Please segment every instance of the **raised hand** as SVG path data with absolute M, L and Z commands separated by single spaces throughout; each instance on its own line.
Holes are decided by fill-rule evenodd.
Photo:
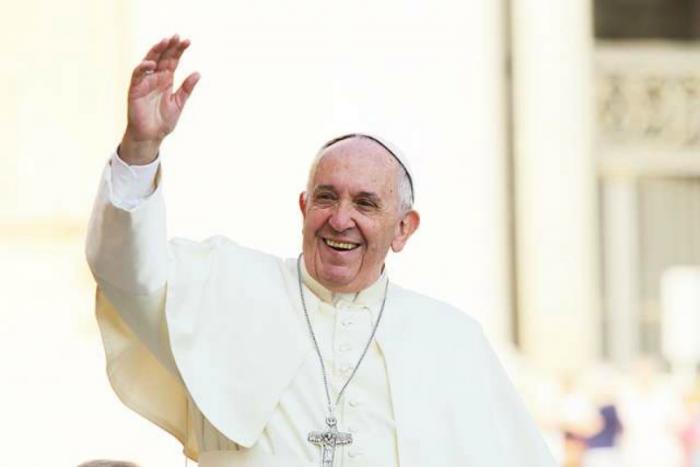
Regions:
M 183 82 L 177 91 L 173 92 L 174 74 L 181 56 L 190 44 L 189 40 L 180 40 L 177 34 L 172 37 L 163 39 L 152 47 L 143 60 L 133 71 L 128 94 L 128 116 L 127 127 L 119 149 L 119 155 L 126 162 L 133 165 L 142 165 L 152 162 L 157 156 L 161 142 L 175 127 L 186 102 L 200 77 L 199 73 L 192 73 Z

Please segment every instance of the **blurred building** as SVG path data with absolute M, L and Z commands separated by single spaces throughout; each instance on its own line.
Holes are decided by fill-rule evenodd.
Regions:
M 506 14 L 509 26 L 506 53 L 508 60 L 509 129 L 512 202 L 513 340 L 538 364 L 550 369 L 571 370 L 603 357 L 626 368 L 640 353 L 663 357 L 670 364 L 691 366 L 700 360 L 700 349 L 691 330 L 698 326 L 698 302 L 691 291 L 700 289 L 695 271 L 700 264 L 700 72 L 699 26 L 700 2 L 692 0 L 601 0 L 593 2 L 546 3 L 533 1 L 510 1 Z M 662 288 L 663 278 L 673 276 L 676 286 Z M 679 268 L 686 268 L 686 275 L 670 274 Z M 665 310 L 661 303 L 674 303 L 673 310 Z
M 688 341 L 697 341 L 699 305 L 692 295 L 700 286 L 692 271 L 700 265 L 700 103 L 700 2 L 693 0 L 674 1 L 668 0 L 598 0 L 595 4 L 595 53 L 596 129 L 595 152 L 599 193 L 603 304 L 601 325 L 601 353 L 616 362 L 625 364 L 640 353 L 662 356 L 669 360 L 688 358 L 697 364 L 700 357 L 697 347 Z M 664 300 L 663 277 L 669 280 L 672 268 L 688 268 L 685 278 L 677 275 L 678 288 L 667 287 Z M 675 349 L 680 345 L 687 348 L 682 356 Z M 661 304 L 675 302 L 673 309 Z M 687 289 L 691 297 L 681 299 Z M 683 328 L 693 330 L 690 334 L 682 332 Z

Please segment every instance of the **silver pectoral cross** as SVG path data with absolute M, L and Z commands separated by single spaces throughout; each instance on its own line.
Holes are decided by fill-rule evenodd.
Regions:
M 308 437 L 308 441 L 321 447 L 321 467 L 332 467 L 336 446 L 347 445 L 352 444 L 352 433 L 339 432 L 337 428 L 337 421 L 335 417 L 331 415 L 326 418 L 326 423 L 329 428 L 325 431 L 315 431 L 310 433 Z

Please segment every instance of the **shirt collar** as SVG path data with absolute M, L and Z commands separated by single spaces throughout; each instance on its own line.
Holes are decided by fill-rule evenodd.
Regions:
M 379 277 L 374 283 L 357 293 L 334 293 L 321 284 L 309 274 L 302 257 L 301 264 L 301 273 L 303 283 L 322 301 L 330 304 L 337 305 L 341 300 L 350 303 L 361 306 L 370 306 L 380 301 L 384 298 L 386 283 L 388 279 L 384 267 Z

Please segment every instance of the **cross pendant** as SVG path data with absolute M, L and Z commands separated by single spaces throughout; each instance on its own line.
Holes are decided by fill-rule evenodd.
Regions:
M 337 428 L 337 420 L 332 414 L 326 417 L 327 431 L 315 431 L 310 433 L 308 437 L 308 441 L 320 447 L 321 447 L 321 467 L 332 467 L 336 446 L 344 445 L 348 445 L 352 443 L 352 433 L 339 432 Z

